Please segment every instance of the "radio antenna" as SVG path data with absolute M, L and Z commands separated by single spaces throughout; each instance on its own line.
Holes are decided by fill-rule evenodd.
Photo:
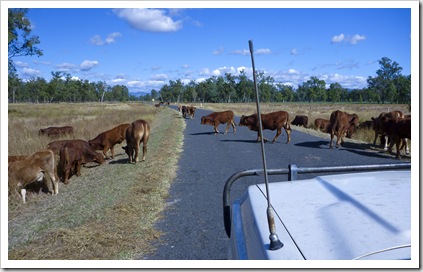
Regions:
M 279 239 L 276 233 L 276 229 L 274 219 L 273 210 L 270 203 L 269 187 L 268 182 L 267 168 L 266 161 L 264 145 L 264 140 L 262 122 L 260 109 L 259 102 L 259 94 L 257 86 L 256 75 L 254 60 L 253 47 L 253 43 L 251 39 L 249 42 L 249 47 L 251 56 L 253 72 L 254 83 L 256 95 L 257 114 L 259 122 L 259 131 L 261 142 L 262 159 L 263 163 L 263 169 L 265 182 L 267 201 L 267 216 L 270 234 L 269 237 L 270 241 L 270 245 L 269 250 L 277 250 L 283 247 L 283 243 Z

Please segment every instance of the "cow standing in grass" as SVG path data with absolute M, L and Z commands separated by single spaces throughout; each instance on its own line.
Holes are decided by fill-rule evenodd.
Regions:
M 141 141 L 143 145 L 143 152 L 142 161 L 144 161 L 146 156 L 147 150 L 147 143 L 149 138 L 150 132 L 150 126 L 148 122 L 144 120 L 140 119 L 133 122 L 129 126 L 126 130 L 126 140 L 127 146 L 123 147 L 129 158 L 129 163 L 135 162 L 134 163 L 138 162 L 139 152 Z

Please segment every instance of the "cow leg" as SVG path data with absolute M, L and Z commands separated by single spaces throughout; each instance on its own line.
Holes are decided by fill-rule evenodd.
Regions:
M 227 123 L 227 126 L 224 134 L 228 134 L 227 133 L 231 125 L 231 123 L 229 120 Z
M 399 138 L 395 139 L 396 151 L 396 158 L 400 160 L 401 160 L 400 149 L 401 139 L 398 137 Z
M 114 146 L 112 146 L 111 148 L 110 146 L 110 150 L 112 157 L 113 160 L 114 158 Z
M 147 143 L 145 142 L 143 142 L 143 152 L 142 161 L 145 161 L 145 159 L 147 152 Z
M 135 148 L 135 152 L 134 161 L 135 163 L 138 162 L 139 151 L 140 147 L 138 143 Z
M 278 128 L 275 136 L 272 142 L 273 143 L 274 143 L 281 133 L 282 132 L 281 128 Z
M 221 133 L 219 132 L 217 126 L 218 128 L 218 124 L 214 124 L 214 129 L 215 135 Z
M 330 146 L 330 148 L 333 148 L 333 142 L 334 136 L 334 132 L 332 129 L 331 133 Z
M 286 128 L 287 127 L 284 127 L 285 131 L 287 134 L 287 140 L 286 144 L 290 142 L 291 138 L 291 130 Z
M 385 138 L 384 145 L 384 149 L 385 151 L 388 150 L 388 142 L 389 138 L 388 135 L 385 135 L 384 138 Z M 390 139 L 391 141 L 393 140 L 391 139 Z
M 233 133 L 236 133 L 236 128 L 235 124 L 233 120 L 231 120 L 231 124 L 233 128 Z
M 76 166 L 77 168 L 77 176 L 79 177 L 81 174 L 81 166 L 82 164 L 78 161 Z
M 25 205 L 26 201 L 26 189 L 22 188 L 20 191 L 20 193 L 22 197 L 23 202 Z
M 407 138 L 404 138 L 402 142 L 403 146 L 405 145 L 405 154 L 408 155 L 410 154 L 410 150 L 409 149 Z

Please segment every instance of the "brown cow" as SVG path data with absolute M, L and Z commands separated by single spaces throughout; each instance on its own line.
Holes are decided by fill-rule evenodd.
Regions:
M 388 149 L 391 153 L 392 148 L 395 143 L 396 146 L 396 158 L 401 160 L 400 152 L 401 148 L 400 145 L 403 139 L 411 139 L 411 118 L 394 118 L 382 117 L 381 123 L 382 129 L 386 135 L 388 135 L 391 140 L 390 145 Z
M 69 126 L 65 126 L 63 127 L 49 127 L 44 129 L 40 129 L 38 133 L 41 137 L 41 135 L 45 135 L 49 137 L 54 138 L 60 137 L 66 135 L 66 134 L 73 135 L 74 131 L 73 127 Z
M 346 112 L 344 112 L 337 110 L 331 113 L 330 120 L 329 131 L 331 134 L 330 148 L 333 148 L 333 140 L 335 135 L 337 136 L 336 147 L 340 147 L 340 142 L 343 142 L 343 138 L 345 134 L 351 137 L 353 132 L 355 128 L 359 122 L 359 117 L 355 114 L 349 114 Z
M 8 176 L 9 194 L 15 191 L 21 194 L 23 202 L 26 203 L 26 191 L 25 187 L 37 181 L 42 181 L 46 173 L 50 178 L 53 185 L 53 190 L 52 194 L 54 195 L 58 194 L 58 180 L 56 180 L 54 157 L 53 151 L 49 150 L 42 150 L 33 154 L 22 160 L 17 161 L 10 164 L 8 168 Z
M 107 152 L 110 148 L 111 156 L 112 154 L 112 159 L 114 159 L 114 145 L 122 143 L 125 139 L 125 134 L 126 130 L 129 125 L 130 124 L 122 124 L 109 130 L 101 133 L 96 137 L 93 139 L 88 141 L 89 145 L 95 149 L 96 150 L 102 150 L 103 153 L 106 159 L 109 159 L 108 155 L 107 157 Z
M 80 176 L 80 170 L 82 165 L 89 162 L 95 162 L 99 164 L 104 164 L 104 158 L 102 154 L 95 151 L 89 144 L 89 143 L 83 140 L 70 140 L 66 142 L 60 150 L 60 160 L 59 165 L 60 165 L 64 180 L 64 183 L 67 184 L 70 177 L 76 169 L 77 176 Z
M 297 115 L 291 123 L 292 125 L 303 126 L 305 128 L 307 128 L 308 122 L 308 116 L 302 115 Z
M 150 132 L 150 126 L 148 122 L 144 120 L 140 119 L 135 121 L 129 125 L 126 131 L 126 140 L 127 146 L 123 147 L 129 158 L 129 163 L 135 162 L 134 163 L 138 162 L 138 157 L 141 141 L 143 144 L 143 152 L 142 161 L 144 161 L 146 156 L 147 150 L 147 143 L 149 138 Z
M 195 118 L 194 117 L 195 112 L 196 108 L 197 107 L 192 106 L 188 106 L 187 105 L 186 110 L 191 119 Z
M 212 112 L 211 114 L 204 116 L 202 116 L 201 120 L 201 124 L 211 125 L 215 126 L 214 127 L 215 134 L 220 133 L 217 128 L 219 124 L 223 124 L 227 123 L 227 125 L 224 135 L 228 132 L 230 126 L 231 124 L 233 128 L 233 132 L 236 133 L 236 129 L 234 121 L 234 115 L 233 111 L 229 110 L 225 111 L 219 112 Z
M 388 150 L 388 145 L 389 139 L 388 135 L 383 135 L 385 134 L 382 128 L 382 119 L 385 118 L 405 118 L 404 114 L 400 111 L 393 111 L 389 112 L 384 112 L 380 113 L 378 117 L 376 118 L 373 117 L 371 118 L 373 122 L 373 127 L 375 134 L 373 145 L 376 145 L 376 141 L 379 135 L 380 135 L 381 139 L 381 145 L 385 146 L 384 147 L 383 150 Z M 410 153 L 409 152 L 408 146 L 406 143 L 406 154 Z
M 56 140 L 58 141 L 54 141 L 50 142 L 47 146 L 47 150 L 48 149 L 52 150 L 54 154 L 59 155 L 60 150 L 64 144 L 68 142 L 73 140 Z
M 284 111 L 276 111 L 278 112 L 273 112 L 266 114 L 261 114 L 262 124 L 262 129 L 277 130 L 277 132 L 272 142 L 273 144 L 281 133 L 282 126 L 284 128 L 287 134 L 287 143 L 289 143 L 291 139 L 291 131 L 288 112 Z M 240 120 L 239 126 L 247 126 L 250 130 L 257 131 L 258 135 L 257 142 L 261 141 L 261 137 L 259 127 L 259 121 L 257 113 L 247 116 L 242 116 Z M 268 140 L 265 137 L 264 140 Z
M 321 132 L 329 133 L 329 130 L 328 130 L 330 123 L 330 121 L 322 118 L 316 118 L 315 121 L 315 126 L 318 131 L 323 131 Z

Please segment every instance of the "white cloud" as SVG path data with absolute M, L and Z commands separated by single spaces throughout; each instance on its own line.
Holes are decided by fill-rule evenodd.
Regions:
M 119 32 L 113 32 L 108 35 L 104 41 L 103 40 L 100 35 L 96 35 L 90 38 L 90 43 L 94 45 L 100 45 L 98 46 L 104 45 L 108 45 L 114 43 L 115 43 L 117 37 L 119 37 L 123 35 Z
M 254 52 L 258 55 L 269 54 L 271 54 L 271 50 L 266 48 L 261 49 L 256 50 L 256 52 Z
M 115 9 L 114 12 L 119 17 L 123 19 L 129 23 L 133 28 L 144 31 L 153 32 L 174 32 L 182 28 L 182 21 L 175 21 L 170 17 L 166 15 L 164 10 L 154 9 L 140 9 Z
M 219 47 L 218 49 L 213 51 L 212 54 L 216 55 L 220 55 L 224 52 L 224 48 L 223 47 Z
M 80 65 L 80 69 L 83 71 L 88 71 L 90 70 L 99 64 L 99 62 L 98 61 L 94 61 L 87 60 L 83 61 Z
M 366 38 L 366 36 L 357 34 L 353 35 L 345 35 L 342 33 L 339 35 L 335 35 L 337 36 L 332 37 L 331 42 L 334 43 L 341 43 L 341 42 L 349 44 L 354 45 L 361 41 L 364 41 Z
M 292 48 L 290 54 L 293 55 L 298 55 L 299 53 L 297 48 Z
M 153 80 L 158 81 L 158 80 L 160 81 L 164 81 L 168 79 L 168 76 L 165 74 L 154 74 L 156 75 L 152 75 L 150 78 Z
M 68 72 L 75 71 L 77 67 L 76 65 L 68 63 L 61 63 L 63 64 L 59 64 L 55 66 L 58 71 L 64 72 Z
M 28 78 L 37 77 L 41 76 L 41 71 L 34 69 L 25 67 L 22 69 L 22 73 L 24 77 Z
M 250 51 L 246 49 L 242 49 L 244 50 L 236 50 L 232 52 L 233 54 L 240 55 L 246 55 L 250 54 Z

